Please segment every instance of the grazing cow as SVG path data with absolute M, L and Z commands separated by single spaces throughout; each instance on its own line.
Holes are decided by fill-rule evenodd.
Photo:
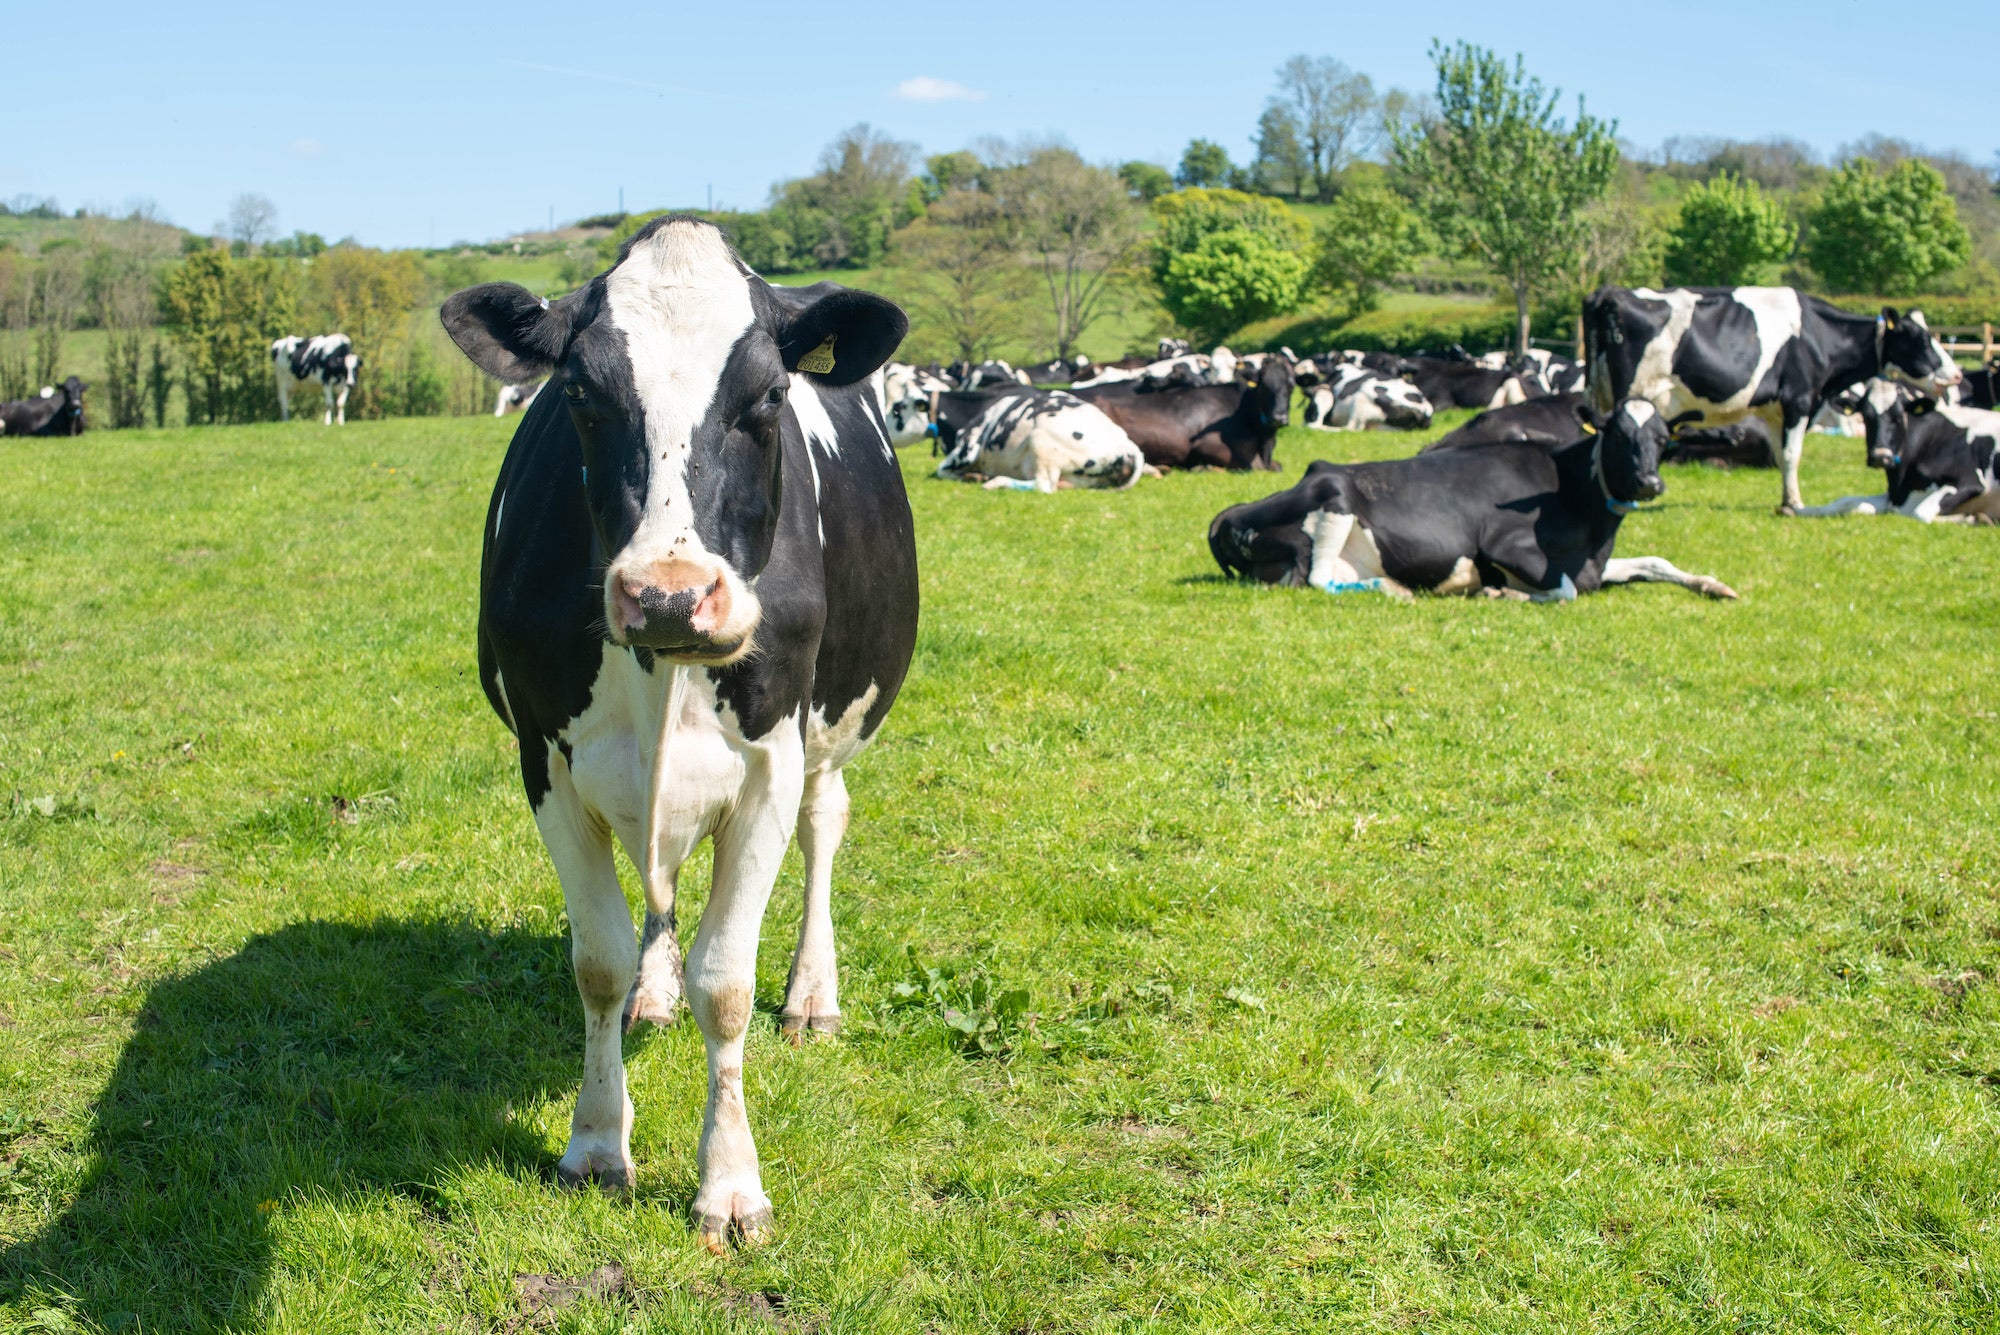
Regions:
M 1483 367 L 1471 362 L 1420 356 L 1402 359 L 1401 374 L 1412 381 L 1428 401 L 1438 408 L 1495 408 L 1523 402 L 1542 393 L 1538 384 L 1531 384 L 1516 371 Z
M 1886 306 L 1879 318 L 1851 314 L 1787 287 L 1633 289 L 1605 287 L 1585 300 L 1584 320 L 1592 404 L 1602 413 L 1629 396 L 1651 401 L 1672 427 L 1725 425 L 1753 415 L 1761 417 L 1777 449 L 1782 475 L 1781 515 L 1802 507 L 1797 469 L 1808 425 L 1817 409 L 1839 389 L 1880 374 L 1902 379 L 1918 389 L 1937 394 L 1958 380 L 1959 373 L 1916 310 L 1903 317 Z
M 1008 387 L 994 391 L 962 392 L 940 395 L 937 401 L 937 436 L 946 454 L 936 474 L 953 481 L 973 475 L 1022 481 L 1043 492 L 1054 492 L 1059 486 L 1122 489 L 1136 481 L 1144 465 L 1143 456 L 1127 434 L 1099 409 L 1064 391 Z
M 1247 387 L 1227 385 L 1151 388 L 1136 382 L 1072 386 L 1071 393 L 1102 410 L 1138 445 L 1147 463 L 1157 468 L 1210 466 L 1280 471 L 1273 455 L 1278 429 L 1288 422 L 1293 381 L 1290 365 L 1280 357 L 1265 360 L 1256 384 Z
M 1304 391 L 1306 403 L 1302 421 L 1306 426 L 1333 431 L 1362 430 L 1377 427 L 1400 429 L 1423 429 L 1431 423 L 1432 407 L 1415 386 L 1402 379 L 1377 375 L 1358 367 L 1343 365 L 1336 367 L 1331 378 Z
M 486 520 L 478 633 L 480 677 L 491 705 L 517 737 L 524 788 L 564 891 L 584 1020 L 584 1077 L 558 1179 L 629 1190 L 635 1177 L 619 1022 L 670 1021 L 683 993 L 707 1047 L 708 1089 L 692 1212 L 700 1240 L 713 1251 L 766 1238 L 772 1218 L 745 1109 L 744 1040 L 754 1013 L 759 925 L 795 826 L 806 872 L 803 923 L 779 1022 L 786 1032 L 834 1031 L 840 1022 L 830 898 L 832 862 L 850 811 L 841 772 L 879 728 L 906 675 L 917 631 L 918 585 L 912 516 L 874 392 L 866 382 L 907 332 L 906 316 L 886 299 L 836 286 L 774 287 L 749 271 L 712 224 L 670 214 L 626 240 L 612 269 L 554 303 L 511 284 L 488 284 L 451 296 L 440 315 L 456 344 L 486 372 L 508 382 L 550 376 L 552 388 L 525 417 L 504 460 Z M 676 875 L 701 839 L 713 838 L 713 883 L 683 972 L 675 925 Z M 647 909 L 640 943 L 613 862 L 614 838 L 639 869 Z
M 513 411 L 524 411 L 531 406 L 546 382 L 538 381 L 525 384 L 507 384 L 502 386 L 496 396 L 494 417 L 502 417 Z
M 361 359 L 353 353 L 351 340 L 345 334 L 336 333 L 309 338 L 291 336 L 274 341 L 270 346 L 282 421 L 289 421 L 290 394 L 306 382 L 316 382 L 322 387 L 326 408 L 323 425 L 344 424 L 345 405 L 354 386 Z
M 1805 516 L 1900 514 L 1924 522 L 1993 523 L 2000 520 L 2000 489 L 1995 482 L 2000 469 L 2000 412 L 1938 403 L 1891 382 L 1878 379 L 1869 384 L 1861 408 L 1867 431 L 1869 465 L 1886 470 L 1886 492 L 1873 496 L 1854 496 L 1798 511 Z
M 1614 558 L 1612 554 L 1623 516 L 1665 491 L 1656 467 L 1667 429 L 1650 404 L 1627 402 L 1596 435 L 1553 449 L 1533 444 L 1502 444 L 1429 453 L 1405 459 L 1345 466 L 1316 460 L 1292 489 L 1220 512 L 1209 528 L 1210 551 L 1226 574 L 1293 586 L 1309 585 L 1330 592 L 1377 590 L 1406 598 L 1412 589 L 1464 594 L 1491 588 L 1541 600 L 1566 600 L 1616 582 L 1657 581 L 1681 584 L 1716 597 L 1735 597 L 1732 589 L 1709 577 L 1687 574 L 1658 557 Z
M 10 436 L 75 436 L 85 431 L 84 398 L 86 384 L 73 375 L 57 386 L 44 387 L 36 398 L 0 403 L 0 433 Z
M 1995 358 L 1986 367 L 1963 373 L 1963 380 L 1945 395 L 1946 402 L 1963 407 L 1994 409 L 2000 405 L 2000 358 Z
M 1497 444 L 1534 444 L 1555 447 L 1577 441 L 1597 430 L 1597 421 L 1583 395 L 1574 393 L 1544 396 L 1483 412 L 1419 451 L 1422 455 L 1442 450 L 1471 448 Z

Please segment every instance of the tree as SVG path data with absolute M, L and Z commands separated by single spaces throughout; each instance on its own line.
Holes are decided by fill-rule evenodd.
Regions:
M 190 423 L 251 421 L 276 416 L 275 394 L 268 343 L 291 332 L 299 308 L 295 268 L 270 259 L 233 260 L 228 249 L 213 248 L 191 253 L 165 275 L 160 289 L 161 315 L 182 351 Z
M 906 271 L 913 296 L 909 303 L 920 318 L 918 338 L 940 337 L 949 356 L 972 362 L 985 360 L 999 341 L 1017 329 L 1027 275 L 1017 262 L 1002 205 L 994 195 L 972 188 L 955 188 L 931 205 L 924 216 L 893 236 L 891 260 Z
M 1232 175 L 1234 168 L 1225 149 L 1212 141 L 1197 138 L 1191 141 L 1183 153 L 1175 179 L 1177 184 L 1185 188 L 1226 187 Z
M 231 201 L 226 218 L 217 229 L 247 255 L 254 255 L 262 244 L 276 236 L 277 206 L 265 196 L 245 191 Z
M 1968 262 L 1971 254 L 1970 239 L 1941 173 L 1924 161 L 1907 158 L 1883 175 L 1871 159 L 1854 159 L 1831 177 L 1810 217 L 1807 257 L 1816 273 L 1836 290 L 1895 296 L 1915 291 L 1933 279 Z
M 1735 286 L 1769 280 L 1769 270 L 1790 256 L 1798 234 L 1778 201 L 1764 194 L 1759 185 L 1725 173 L 1693 188 L 1682 200 L 1667 238 L 1663 264 L 1665 281 L 1679 285 Z
M 1173 176 L 1167 169 L 1155 163 L 1134 160 L 1124 163 L 1118 169 L 1118 174 L 1130 194 L 1139 201 L 1149 203 L 1173 189 Z
M 1579 97 L 1576 123 L 1567 126 L 1554 115 L 1559 90 L 1544 95 L 1540 80 L 1529 77 L 1518 55 L 1511 68 L 1492 51 L 1462 42 L 1450 47 L 1434 42 L 1431 54 L 1438 73 L 1436 117 L 1394 129 L 1397 161 L 1438 232 L 1506 281 L 1516 302 L 1517 351 L 1526 354 L 1531 336 L 1529 302 L 1535 289 L 1572 261 L 1588 236 L 1585 208 L 1605 195 L 1619 162 L 1615 125 L 1588 116 Z
M 1304 253 L 1307 229 L 1294 212 L 1276 199 L 1229 190 L 1192 189 L 1160 198 L 1153 207 L 1158 222 L 1151 270 L 1167 310 L 1189 331 L 1203 340 L 1218 340 L 1247 323 L 1297 308 L 1309 267 Z
M 1123 181 L 1110 169 L 1087 164 L 1073 150 L 1055 143 L 1029 148 L 1019 163 L 994 171 L 989 178 L 1017 249 L 1038 273 L 1050 317 L 1050 339 L 1057 358 L 1069 359 L 1083 334 L 1109 311 L 1114 292 L 1113 280 L 1132 259 L 1140 243 L 1144 212 L 1130 197 Z
M 1344 320 L 1350 320 L 1379 306 L 1381 289 L 1422 255 L 1426 240 L 1421 220 L 1396 193 L 1377 183 L 1348 186 L 1331 204 L 1316 233 L 1316 256 L 1311 275 L 1312 285 L 1335 295 Z
M 879 133 L 864 123 L 847 129 L 822 151 L 818 171 L 811 176 L 774 187 L 771 211 L 775 227 L 784 233 L 794 250 L 830 267 L 863 267 L 882 259 L 910 173 L 913 148 Z
M 1312 163 L 1300 141 L 1298 120 L 1290 108 L 1274 101 L 1262 113 L 1258 125 L 1255 167 L 1259 185 L 1273 193 L 1288 194 L 1295 199 L 1302 198 L 1309 184 L 1315 183 Z
M 1293 121 L 1314 186 L 1316 198 L 1324 202 L 1332 197 L 1339 173 L 1371 147 L 1380 122 L 1381 105 L 1369 76 L 1356 72 L 1332 57 L 1293 56 L 1278 70 L 1278 92 L 1271 105 L 1285 109 Z
M 347 411 L 362 418 L 408 414 L 412 392 L 408 374 L 425 369 L 411 357 L 411 315 L 424 292 L 424 271 L 412 251 L 382 251 L 341 244 L 320 255 L 309 272 L 313 292 L 327 328 L 347 333 L 369 373 L 360 376 Z

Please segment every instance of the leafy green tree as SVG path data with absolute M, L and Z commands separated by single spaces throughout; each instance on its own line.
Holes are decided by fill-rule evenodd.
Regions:
M 1184 188 L 1226 187 L 1230 181 L 1234 168 L 1225 149 L 1212 141 L 1198 138 L 1189 143 L 1182 156 L 1175 179 L 1177 184 Z
M 1175 253 L 1168 261 L 1161 282 L 1162 301 L 1177 321 L 1207 345 L 1217 342 L 1247 323 L 1297 309 L 1307 274 L 1307 261 L 1298 252 L 1280 247 L 1269 236 L 1240 228 L 1207 234 L 1192 249 Z
M 1110 312 L 1116 302 L 1116 282 L 1140 247 L 1145 211 L 1131 199 L 1124 181 L 1110 169 L 1086 163 L 1075 151 L 1057 143 L 1029 148 L 1017 163 L 988 173 L 988 187 L 997 198 L 1017 254 L 1037 276 L 1046 305 L 1048 341 L 1058 358 L 1069 358 L 1087 329 Z
M 1167 169 L 1155 163 L 1135 160 L 1122 164 L 1118 169 L 1118 174 L 1131 196 L 1145 203 L 1149 203 L 1172 190 L 1174 185 L 1173 176 Z
M 893 235 L 891 256 L 909 290 L 908 304 L 918 318 L 910 355 L 917 358 L 931 352 L 943 359 L 985 360 L 1001 340 L 1018 331 L 1030 275 L 1015 259 L 1014 241 L 1000 199 L 990 193 L 962 186 L 931 203 L 925 215 Z
M 1932 280 L 1969 262 L 1971 241 L 1942 175 L 1928 163 L 1909 157 L 1882 175 L 1871 159 L 1852 160 L 1828 181 L 1819 202 L 1810 215 L 1806 255 L 1814 270 L 1835 290 L 1895 296 L 1916 291 Z
M 1232 190 L 1192 189 L 1161 197 L 1153 206 L 1157 223 L 1151 272 L 1167 309 L 1180 324 L 1202 340 L 1218 340 L 1247 323 L 1298 308 L 1309 267 L 1305 253 L 1308 231 L 1296 213 L 1276 199 Z
M 1382 289 L 1398 274 L 1406 271 L 1425 250 L 1426 236 L 1421 220 L 1399 195 L 1380 184 L 1357 184 L 1344 189 L 1329 206 L 1316 232 L 1312 285 L 1334 295 L 1344 319 L 1350 319 L 1378 308 Z
M 1534 291 L 1572 261 L 1588 237 L 1587 207 L 1607 192 L 1619 161 L 1615 125 L 1588 116 L 1579 98 L 1576 122 L 1568 126 L 1554 115 L 1559 92 L 1544 93 L 1540 80 L 1529 77 L 1519 56 L 1511 67 L 1492 51 L 1462 42 L 1450 47 L 1434 42 L 1431 55 L 1437 69 L 1436 114 L 1417 124 L 1402 121 L 1391 130 L 1397 160 L 1438 232 L 1469 256 L 1479 259 L 1510 287 L 1516 303 L 1517 351 L 1526 352 L 1531 332 L 1529 303 Z
M 300 303 L 295 267 L 270 259 L 233 260 L 228 250 L 217 247 L 190 254 L 166 274 L 160 289 L 161 316 L 181 351 L 188 392 L 188 417 L 191 424 L 248 421 L 275 417 L 276 405 L 268 343 L 292 331 Z
M 1725 173 L 1693 188 L 1682 200 L 1668 235 L 1664 258 L 1664 279 L 1675 285 L 1735 286 L 1769 280 L 1772 269 L 1791 255 L 1798 234 L 1779 201 L 1766 195 L 1756 183 Z
M 1296 200 L 1303 197 L 1309 184 L 1314 182 L 1313 165 L 1301 142 L 1297 117 L 1288 106 L 1273 101 L 1260 116 L 1257 135 L 1257 155 L 1254 166 L 1259 185 L 1272 193 L 1287 194 Z

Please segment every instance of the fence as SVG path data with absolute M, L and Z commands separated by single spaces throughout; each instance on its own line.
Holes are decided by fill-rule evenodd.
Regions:
M 1977 356 L 1981 367 L 1989 366 L 1996 354 L 1993 322 L 1987 322 L 1977 326 L 1943 326 L 1934 328 L 1933 333 L 1939 337 L 1946 353 L 1953 356 Z M 1979 342 L 1964 341 L 1976 335 Z

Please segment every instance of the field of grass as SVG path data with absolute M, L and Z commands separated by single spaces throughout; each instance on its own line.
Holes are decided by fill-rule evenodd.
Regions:
M 929 480 L 921 451 L 907 457 L 927 600 L 914 672 L 876 747 L 848 772 L 856 814 L 835 878 L 847 1034 L 793 1050 L 774 1032 L 800 901 L 795 853 L 768 920 L 745 1080 L 779 1232 L 766 1250 L 711 1259 L 687 1229 L 705 1075 L 692 1024 L 628 1039 L 640 1183 L 630 1202 L 554 1188 L 582 1051 L 559 890 L 520 796 L 511 741 L 479 696 L 472 647 L 479 526 L 510 422 L 470 419 L 109 434 L 0 448 L 0 1331 L 1975 1331 L 2000 1326 L 2000 860 L 1994 848 L 1999 542 L 1991 532 L 1893 521 L 1777 521 L 1773 474 L 1670 469 L 1668 496 L 1626 522 L 1624 546 L 1725 578 L 1739 603 L 1644 586 L 1559 605 L 1361 598 L 1232 586 L 1216 580 L 1202 534 L 1217 507 L 1270 490 L 1268 476 L 1182 474 L 1119 493 L 998 494 Z M 1814 440 L 1803 479 L 1813 501 L 1867 487 L 1858 442 Z M 1413 440 L 1287 431 L 1282 461 L 1402 453 Z M 1030 1013 L 963 1042 L 942 1013 L 1018 987 Z M 684 933 L 702 902 L 700 866 L 683 879 Z

